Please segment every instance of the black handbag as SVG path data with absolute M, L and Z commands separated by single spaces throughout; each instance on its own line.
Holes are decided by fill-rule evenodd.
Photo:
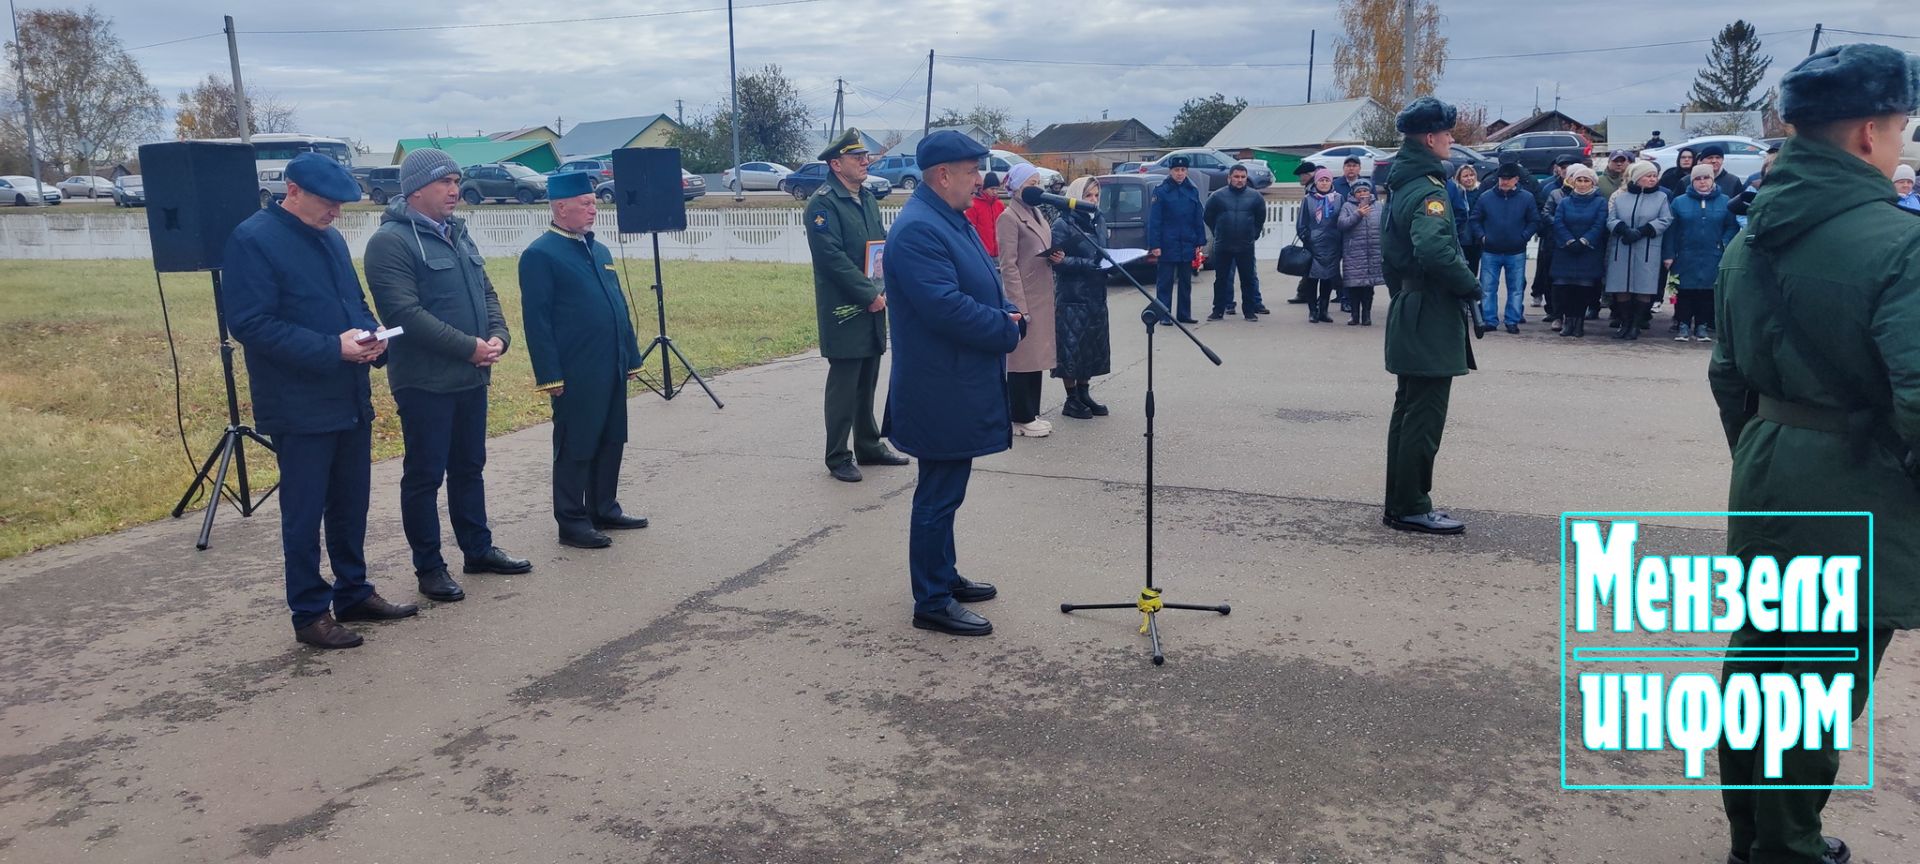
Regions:
M 1313 265 L 1313 258 L 1312 253 L 1302 246 L 1295 244 L 1289 244 L 1280 251 L 1277 266 L 1279 272 L 1286 275 L 1304 278 L 1310 273 Z

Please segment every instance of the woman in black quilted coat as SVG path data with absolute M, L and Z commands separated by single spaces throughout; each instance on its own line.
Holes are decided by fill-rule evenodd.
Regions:
M 1103 248 L 1108 244 L 1108 230 L 1101 215 L 1075 212 L 1056 216 L 1051 225 L 1051 245 L 1063 251 L 1065 258 L 1054 266 L 1055 292 L 1055 335 L 1058 364 L 1051 374 L 1061 379 L 1068 395 L 1061 414 L 1081 420 L 1110 414 L 1107 406 L 1094 401 L 1089 392 L 1089 378 L 1110 373 L 1110 350 L 1106 271 L 1100 267 L 1103 259 L 1096 246 L 1067 224 L 1069 219 Z M 1069 186 L 1067 195 L 1097 206 L 1100 186 L 1091 177 L 1082 177 Z

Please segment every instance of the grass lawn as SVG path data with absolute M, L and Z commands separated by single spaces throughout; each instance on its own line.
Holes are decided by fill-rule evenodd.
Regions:
M 13 352 L 0 372 L 0 492 L 0 559 L 166 516 L 193 474 L 176 427 L 173 371 L 151 264 L 144 261 L 8 261 L 0 271 L 0 336 Z M 709 374 L 803 352 L 816 344 L 810 269 L 807 265 L 666 261 L 668 320 L 676 343 Z M 226 425 L 210 281 L 206 274 L 166 274 L 162 278 L 178 356 L 187 445 L 202 459 Z M 532 371 L 522 344 L 515 258 L 487 262 L 516 343 L 494 371 L 489 434 L 500 434 L 550 420 L 547 398 L 532 391 Z M 375 460 L 401 454 L 399 427 L 383 370 L 374 370 Z M 654 333 L 650 261 L 633 260 L 630 291 L 640 314 L 641 343 Z M 250 477 L 262 488 L 277 476 L 270 457 L 250 460 Z M 236 352 L 243 420 L 251 420 L 242 352 Z

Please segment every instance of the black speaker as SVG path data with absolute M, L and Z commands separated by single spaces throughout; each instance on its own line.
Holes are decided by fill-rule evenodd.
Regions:
M 260 209 L 254 149 L 248 144 L 183 141 L 141 145 L 139 156 L 147 204 L 146 208 L 155 269 L 161 272 L 186 272 L 219 269 L 224 246 L 236 225 Z
M 682 231 L 688 226 L 683 192 L 680 151 L 676 148 L 623 148 L 612 151 L 613 158 L 618 230 L 623 234 Z

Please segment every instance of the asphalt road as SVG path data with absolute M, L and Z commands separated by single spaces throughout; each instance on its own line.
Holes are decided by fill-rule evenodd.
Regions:
M 195 552 L 193 521 L 163 522 L 13 560 L 0 576 L 0 862 L 302 861 L 407 862 L 1715 862 L 1726 852 L 1717 792 L 1562 792 L 1558 772 L 1558 514 L 1569 509 L 1710 510 L 1724 505 L 1727 457 L 1704 380 L 1705 346 L 1495 334 L 1477 345 L 1482 371 L 1458 382 L 1436 480 L 1438 502 L 1472 524 L 1464 538 L 1425 538 L 1386 531 L 1377 521 L 1392 382 L 1381 370 L 1381 327 L 1307 326 L 1302 313 L 1198 328 L 1227 362 L 1214 369 L 1172 333 L 1158 338 L 1157 574 L 1170 602 L 1231 602 L 1233 614 L 1162 612 L 1169 661 L 1151 667 L 1132 611 L 1060 613 L 1059 602 L 1131 601 L 1141 582 L 1144 346 L 1134 297 L 1113 293 L 1115 373 L 1095 387 L 1114 415 L 1089 422 L 1052 416 L 1057 433 L 979 462 L 958 528 L 962 572 L 1001 585 L 1001 597 L 979 607 L 998 632 L 972 641 L 911 630 L 904 558 L 913 469 L 871 469 L 861 485 L 834 483 L 819 464 L 821 359 L 797 358 L 717 378 L 725 411 L 692 392 L 671 402 L 635 397 L 622 500 L 655 523 L 595 553 L 558 547 L 548 509 L 549 428 L 495 439 L 487 477 L 497 542 L 536 561 L 532 575 L 465 577 L 466 602 L 427 606 L 416 620 L 365 627 L 364 648 L 322 655 L 292 642 L 281 597 L 275 506 L 248 520 L 223 512 L 210 551 Z M 1912 772 L 1919 686 L 1911 640 L 1896 640 L 1879 678 L 1877 790 L 1836 793 L 1827 815 L 1861 862 L 1910 862 L 1920 799 Z M 398 461 L 377 464 L 368 551 L 377 585 L 393 600 L 416 601 L 397 513 Z M 1722 538 L 1695 528 L 1685 539 L 1709 550 Z

